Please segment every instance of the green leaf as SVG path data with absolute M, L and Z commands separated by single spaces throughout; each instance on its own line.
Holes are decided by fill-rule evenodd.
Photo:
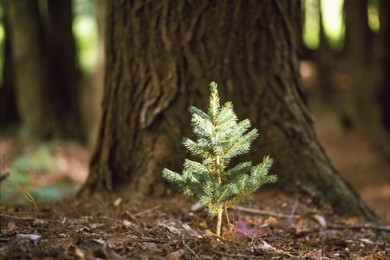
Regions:
M 228 170 L 226 174 L 228 176 L 234 176 L 240 174 L 245 174 L 249 173 L 252 167 L 252 162 L 248 161 L 246 162 L 244 162 L 240 163 L 234 167 Z
M 188 109 L 188 110 L 191 114 L 195 114 L 204 119 L 205 120 L 211 121 L 211 118 L 206 113 L 199 109 L 193 106 L 190 106 Z
M 206 166 L 198 162 L 193 161 L 188 159 L 185 159 L 184 166 L 186 170 L 192 172 L 192 173 L 203 174 L 208 174 L 208 170 Z
M 219 95 L 217 90 L 217 86 L 213 81 L 210 85 L 211 95 L 210 100 L 208 113 L 212 121 L 214 121 L 216 118 L 219 112 L 220 106 L 220 102 Z
M 178 184 L 182 182 L 182 177 L 181 175 L 166 168 L 164 168 L 163 171 L 163 177 L 167 179 L 170 182 L 174 184 Z
M 252 130 L 241 137 L 227 150 L 223 156 L 226 158 L 232 158 L 238 155 L 244 154 L 248 152 L 251 144 L 254 139 L 258 136 L 258 132 L 257 129 L 252 129 Z
M 208 152 L 207 147 L 203 147 L 200 145 L 199 145 L 190 139 L 188 138 L 184 138 L 183 143 L 183 144 L 188 151 L 193 155 L 198 155 L 205 159 L 210 157 L 211 155 L 209 151 Z

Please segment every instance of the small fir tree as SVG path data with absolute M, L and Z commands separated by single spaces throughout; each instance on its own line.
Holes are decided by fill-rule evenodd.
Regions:
M 272 164 L 272 160 L 269 156 L 265 156 L 262 163 L 254 165 L 249 161 L 240 163 L 232 168 L 228 169 L 228 164 L 232 158 L 249 152 L 251 143 L 258 135 L 257 129 L 248 130 L 251 126 L 248 118 L 239 123 L 231 102 L 226 102 L 221 108 L 217 85 L 214 81 L 209 84 L 211 93 L 208 114 L 195 107 L 189 107 L 189 111 L 192 115 L 191 124 L 193 131 L 197 138 L 196 142 L 184 137 L 183 144 L 191 154 L 203 158 L 202 162 L 198 162 L 186 159 L 184 163 L 183 174 L 179 174 L 168 169 L 163 169 L 163 177 L 172 183 L 176 184 L 184 194 L 195 198 L 199 203 L 208 208 L 209 215 L 213 217 L 217 216 L 216 234 L 220 237 L 221 231 L 222 217 L 224 210 L 228 222 L 227 208 L 244 202 L 245 197 L 259 189 L 263 184 L 276 182 L 276 175 L 267 175 Z

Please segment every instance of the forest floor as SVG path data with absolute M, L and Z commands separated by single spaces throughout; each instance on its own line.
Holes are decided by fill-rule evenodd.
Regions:
M 318 208 L 314 202 L 298 194 L 293 195 L 266 188 L 250 198 L 251 204 L 245 208 L 235 208 L 229 212 L 230 220 L 235 224 L 236 235 L 225 229 L 222 238 L 217 238 L 212 232 L 215 228 L 215 220 L 209 219 L 204 209 L 194 209 L 192 200 L 179 196 L 157 199 L 132 200 L 117 194 L 97 195 L 87 199 L 61 199 L 74 193 L 78 186 L 85 180 L 88 171 L 89 151 L 75 143 L 59 142 L 41 144 L 14 137 L 0 137 L 0 169 L 2 173 L 10 170 L 12 174 L 2 183 L 0 213 L 1 226 L 0 243 L 0 259 L 251 259 L 390 259 L 390 163 L 378 153 L 366 139 L 354 132 L 342 130 L 335 117 L 322 108 L 316 108 L 313 113 L 319 139 L 335 166 L 343 176 L 358 192 L 366 202 L 383 219 L 378 223 L 368 223 L 358 218 L 336 216 L 326 207 Z M 46 198 L 58 202 L 43 202 Z

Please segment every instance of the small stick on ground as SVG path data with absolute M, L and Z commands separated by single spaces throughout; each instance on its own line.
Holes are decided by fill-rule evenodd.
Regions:
M 193 254 L 196 259 L 200 259 L 198 255 L 197 255 L 195 251 L 193 251 L 193 249 L 185 243 L 185 239 L 183 234 L 182 238 L 182 242 L 185 247 Z
M 272 212 L 263 210 L 253 209 L 243 207 L 239 206 L 234 206 L 236 207 L 232 207 L 232 209 L 240 211 L 247 213 L 257 214 L 259 215 L 270 216 L 280 218 L 285 218 L 289 219 L 293 218 L 297 218 L 301 217 L 299 215 L 289 214 L 288 215 L 286 214 Z
M 329 225 L 329 229 L 371 229 L 379 231 L 383 231 L 390 232 L 390 226 L 383 226 L 359 225 L 355 225 L 349 226 L 345 225 L 331 224 Z
M 152 208 L 145 210 L 135 214 L 133 214 L 133 217 L 138 217 L 142 215 L 146 214 L 155 210 L 161 207 L 161 205 L 157 205 L 159 206 L 156 206 Z

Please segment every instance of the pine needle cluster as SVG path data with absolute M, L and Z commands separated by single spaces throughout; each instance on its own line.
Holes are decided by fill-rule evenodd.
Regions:
M 256 128 L 249 130 L 251 125 L 248 119 L 239 122 L 235 113 L 231 102 L 227 102 L 221 107 L 216 82 L 211 82 L 209 86 L 211 91 L 209 107 L 207 113 L 193 106 L 189 107 L 189 111 L 192 115 L 191 124 L 193 132 L 196 136 L 196 141 L 184 137 L 183 144 L 192 155 L 202 158 L 201 162 L 185 159 L 183 173 L 179 174 L 166 168 L 163 171 L 163 177 L 172 183 L 176 184 L 183 193 L 196 199 L 199 203 L 208 208 L 209 215 L 212 217 L 218 216 L 217 231 L 217 235 L 220 235 L 220 231 L 223 211 L 227 214 L 227 207 L 243 203 L 246 197 L 257 190 L 264 184 L 276 182 L 276 175 L 267 175 L 272 164 L 272 159 L 268 156 L 264 157 L 262 163 L 254 165 L 249 161 L 243 162 L 231 168 L 228 168 L 229 162 L 235 157 L 249 152 L 251 144 L 258 136 L 258 131 Z

